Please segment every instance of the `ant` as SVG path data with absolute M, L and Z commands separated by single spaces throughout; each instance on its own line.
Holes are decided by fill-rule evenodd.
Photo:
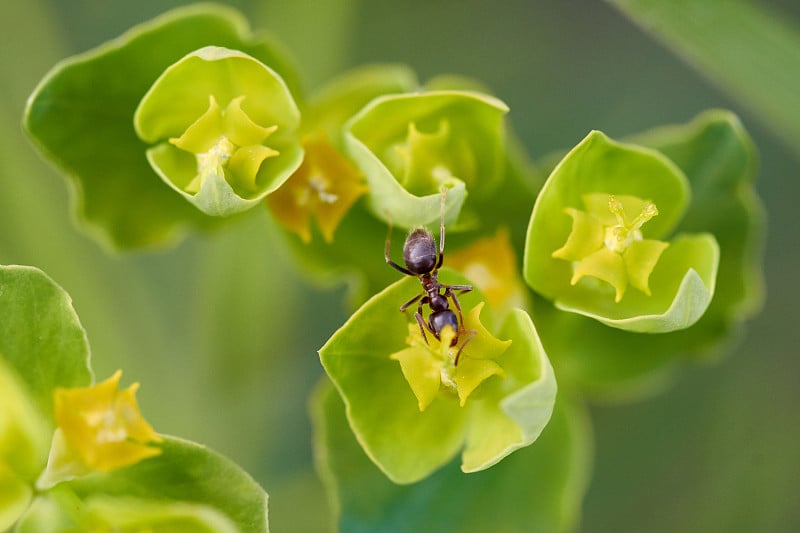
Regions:
M 386 263 L 405 275 L 417 277 L 422 285 L 422 292 L 401 306 L 399 311 L 403 312 L 415 303 L 419 303 L 415 315 L 423 338 L 427 344 L 426 330 L 440 340 L 440 333 L 448 325 L 456 332 L 450 347 L 458 345 L 460 333 L 465 333 L 469 335 L 457 353 L 454 362 L 456 366 L 463 347 L 476 335 L 474 331 L 464 329 L 462 311 L 456 293 L 462 294 L 474 290 L 472 285 L 444 285 L 438 281 L 437 276 L 444 260 L 445 228 L 444 222 L 446 189 L 443 189 L 441 200 L 441 217 L 438 255 L 433 235 L 427 230 L 421 227 L 414 229 L 405 240 L 403 251 L 404 267 L 394 262 L 390 257 L 391 224 L 385 245 L 385 259 Z M 423 317 L 423 305 L 428 305 L 431 312 L 426 323 Z M 458 316 L 450 308 L 450 300 L 457 310 Z

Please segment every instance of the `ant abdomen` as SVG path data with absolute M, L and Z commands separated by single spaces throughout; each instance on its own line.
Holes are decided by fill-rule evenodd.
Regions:
M 429 318 L 429 325 L 432 331 L 435 332 L 437 338 L 441 340 L 440 335 L 443 330 L 446 326 L 452 327 L 456 335 L 451 342 L 451 346 L 455 345 L 458 341 L 459 323 L 457 316 L 451 309 L 444 310 L 432 313 Z
M 430 232 L 422 228 L 419 228 L 412 231 L 406 239 L 403 250 L 403 258 L 408 270 L 418 275 L 431 272 L 435 268 L 437 261 L 437 254 L 436 245 L 433 237 Z

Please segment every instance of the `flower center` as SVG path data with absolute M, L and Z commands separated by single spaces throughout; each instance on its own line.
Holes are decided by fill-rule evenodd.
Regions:
M 222 175 L 224 167 L 226 166 L 229 159 L 238 148 L 234 143 L 230 141 L 226 135 L 221 135 L 208 151 L 196 154 L 198 175 L 203 176 L 213 173 Z
M 605 247 L 614 252 L 621 254 L 625 252 L 634 241 L 641 241 L 643 238 L 641 227 L 648 221 L 658 214 L 657 206 L 652 202 L 646 202 L 640 212 L 632 221 L 628 222 L 626 218 L 622 203 L 614 195 L 610 195 L 608 202 L 608 209 L 615 218 L 618 224 L 606 226 L 604 233 L 604 243 Z

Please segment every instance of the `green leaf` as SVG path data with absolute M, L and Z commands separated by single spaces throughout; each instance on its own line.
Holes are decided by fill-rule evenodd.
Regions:
M 321 362 L 347 404 L 347 416 L 353 431 L 369 456 L 389 478 L 398 483 L 410 483 L 420 480 L 449 461 L 464 446 L 462 470 L 472 472 L 488 468 L 516 449 L 531 444 L 538 436 L 550 417 L 555 396 L 555 379 L 530 318 L 522 311 L 513 311 L 499 330 L 501 340 L 511 339 L 511 345 L 487 341 L 478 324 L 471 323 L 473 301 L 483 298 L 477 290 L 459 297 L 465 316 L 465 329 L 475 332 L 475 339 L 463 345 L 460 361 L 487 361 L 486 357 L 493 357 L 499 368 L 479 369 L 480 386 L 468 377 L 459 376 L 462 366 L 455 367 L 456 378 L 445 376 L 453 364 L 448 360 L 436 367 L 442 370 L 434 374 L 437 390 L 429 391 L 429 365 L 420 363 L 420 356 L 433 357 L 426 349 L 438 351 L 438 340 L 417 338 L 410 346 L 419 353 L 412 353 L 408 346 L 418 327 L 412 317 L 399 315 L 397 308 L 421 289 L 416 279 L 406 278 L 390 286 L 369 300 L 334 334 L 320 351 Z M 464 284 L 469 282 L 446 269 L 439 273 L 443 282 Z M 487 439 L 482 430 L 491 424 L 499 431 Z M 453 390 L 457 386 L 468 387 L 469 391 Z M 488 316 L 481 323 L 493 324 Z
M 119 518 L 117 513 L 123 509 L 132 517 L 150 516 L 156 526 L 170 516 L 197 517 L 208 527 L 216 522 L 232 523 L 238 532 L 267 532 L 267 494 L 251 477 L 228 459 L 200 445 L 172 437 L 166 437 L 161 444 L 162 454 L 117 471 L 85 477 L 66 483 L 88 507 L 97 506 L 94 511 L 106 516 Z M 190 529 L 190 531 L 204 531 L 207 529 Z
M 713 295 L 719 252 L 713 235 L 688 236 L 674 241 L 665 250 L 663 241 L 671 236 L 690 204 L 689 183 L 679 168 L 662 154 L 647 148 L 614 142 L 599 132 L 592 132 L 562 160 L 552 172 L 535 203 L 529 226 L 524 261 L 524 275 L 530 286 L 561 308 L 597 319 L 608 325 L 632 331 L 666 332 L 689 327 L 702 315 Z M 584 257 L 576 257 L 589 251 L 590 244 L 599 250 Z
M 311 405 L 317 468 L 329 493 L 338 529 L 349 533 L 421 531 L 457 531 L 466 533 L 492 531 L 539 531 L 555 533 L 572 531 L 578 524 L 582 498 L 586 488 L 590 469 L 591 435 L 586 415 L 581 405 L 561 396 L 556 404 L 552 419 L 535 445 L 518 450 L 488 471 L 464 475 L 453 462 L 419 483 L 408 485 L 395 485 L 384 476 L 366 456 L 350 430 L 342 400 L 330 384 L 323 381 L 314 394 Z
M 491 96 L 465 91 L 431 91 L 413 94 L 381 96 L 369 103 L 346 124 L 344 140 L 347 151 L 366 177 L 370 188 L 370 207 L 377 217 L 404 228 L 410 228 L 435 221 L 439 216 L 439 200 L 442 186 L 450 189 L 447 197 L 446 220 L 451 221 L 456 219 L 468 192 L 485 193 L 497 187 L 503 176 L 504 148 L 504 133 L 503 116 L 508 110 L 504 103 Z
M 85 332 L 72 306 L 71 300 L 64 290 L 38 268 L 21 266 L 0 266 L 0 325 L 0 356 L 20 377 L 41 413 L 51 419 L 53 410 L 53 390 L 57 387 L 85 386 L 93 379 L 89 365 L 89 347 Z
M 707 1 L 680 0 L 665 2 L 658 0 L 608 0 L 646 31 L 652 33 L 699 72 L 729 92 L 744 105 L 759 115 L 765 125 L 781 136 L 786 145 L 798 152 L 796 139 L 800 136 L 800 108 L 797 104 L 797 96 L 800 92 L 800 30 L 795 23 L 766 6 L 741 0 Z
M 70 178 L 76 189 L 77 210 L 81 221 L 115 248 L 161 247 L 176 240 L 188 227 L 207 227 L 220 222 L 202 214 L 163 183 L 149 165 L 145 156 L 146 145 L 137 136 L 133 127 L 133 114 L 140 101 L 152 84 L 167 67 L 188 53 L 209 44 L 240 50 L 271 66 L 286 80 L 295 80 L 286 63 L 268 39 L 251 37 L 245 21 L 236 10 L 207 4 L 177 9 L 131 29 L 120 37 L 85 53 L 62 61 L 46 75 L 29 99 L 24 118 L 25 128 L 40 150 Z
M 10 527 L 25 510 L 33 494 L 33 482 L 46 463 L 50 437 L 48 429 L 52 426 L 53 392 L 56 387 L 80 385 L 90 382 L 89 351 L 84 331 L 66 293 L 40 270 L 31 267 L 11 266 L 0 266 L 0 379 L 2 398 L 0 405 L 0 531 Z

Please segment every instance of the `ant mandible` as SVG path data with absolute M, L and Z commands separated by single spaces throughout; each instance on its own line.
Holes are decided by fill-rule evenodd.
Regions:
M 443 189 L 441 199 L 441 217 L 438 256 L 433 235 L 423 227 L 415 228 L 406 238 L 403 250 L 404 267 L 396 263 L 390 258 L 391 234 L 391 226 L 385 243 L 385 259 L 386 263 L 405 275 L 417 277 L 422 285 L 422 292 L 401 306 L 399 311 L 403 312 L 415 303 L 419 303 L 415 316 L 423 338 L 427 344 L 426 330 L 440 340 L 440 333 L 448 325 L 456 332 L 450 346 L 457 346 L 461 332 L 471 334 L 465 340 L 455 357 L 454 364 L 458 364 L 458 359 L 463 348 L 476 332 L 464 330 L 462 311 L 456 293 L 462 294 L 473 290 L 472 285 L 444 285 L 437 280 L 438 270 L 442 266 L 444 258 L 445 232 L 444 220 L 446 189 Z M 428 305 L 431 312 L 426 322 L 423 316 L 423 305 Z M 450 308 L 450 299 L 458 312 L 458 317 Z

